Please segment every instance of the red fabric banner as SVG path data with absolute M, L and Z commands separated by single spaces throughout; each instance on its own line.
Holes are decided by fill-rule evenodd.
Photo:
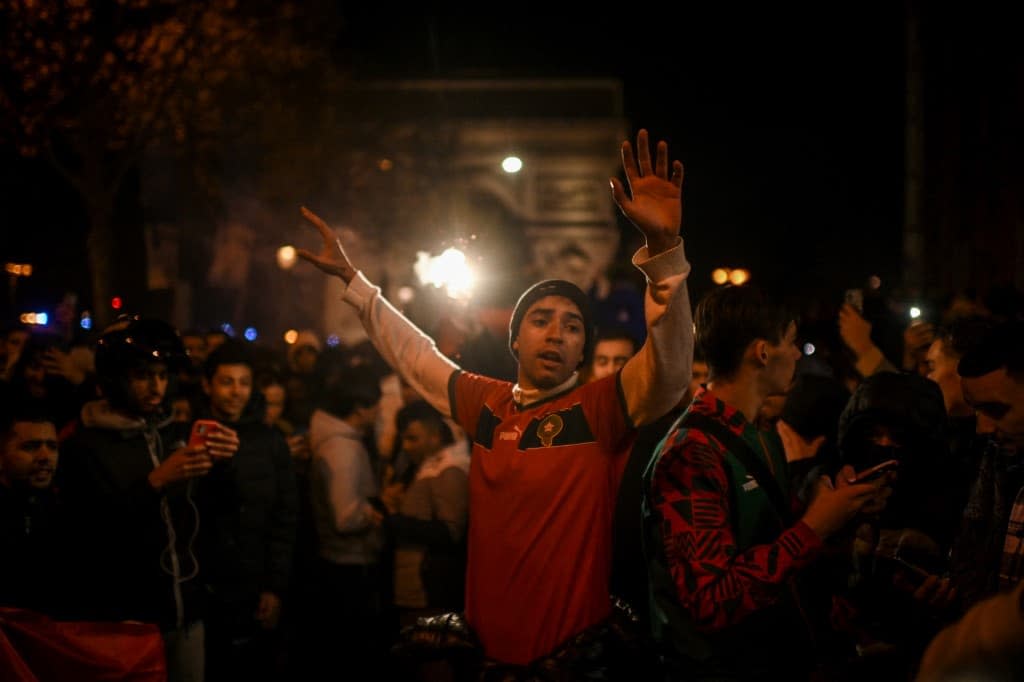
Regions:
M 36 612 L 20 609 L 0 607 L 0 679 L 13 682 L 43 682 L 70 680 L 83 682 L 123 680 L 133 682 L 165 682 L 167 678 L 163 642 L 158 628 L 152 624 L 75 621 L 56 621 Z

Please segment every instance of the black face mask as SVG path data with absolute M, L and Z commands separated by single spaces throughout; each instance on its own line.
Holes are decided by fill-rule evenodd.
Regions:
M 859 451 L 855 466 L 859 469 L 870 467 L 890 459 L 902 459 L 903 452 L 902 448 L 896 445 L 881 445 L 871 442 L 867 442 Z

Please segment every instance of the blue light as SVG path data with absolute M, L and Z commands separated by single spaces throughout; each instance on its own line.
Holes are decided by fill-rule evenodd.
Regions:
M 44 326 L 48 324 L 48 314 L 44 312 L 36 313 L 36 324 Z
M 336 347 L 340 345 L 340 338 L 334 334 L 330 334 L 327 339 L 326 342 L 329 347 Z
M 92 321 L 90 317 L 83 317 L 80 321 L 80 326 L 82 329 L 89 330 L 92 328 Z
M 244 338 L 250 342 L 255 341 L 258 335 L 257 330 L 253 327 L 247 327 L 244 331 Z
M 233 327 L 230 323 L 223 323 L 220 328 L 226 334 L 231 337 L 235 337 L 235 331 Z

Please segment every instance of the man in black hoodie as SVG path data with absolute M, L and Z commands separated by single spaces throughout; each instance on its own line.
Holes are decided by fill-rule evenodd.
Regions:
M 205 445 L 186 446 L 184 427 L 171 421 L 169 406 L 178 369 L 187 359 L 177 331 L 164 321 L 125 316 L 105 331 L 97 343 L 96 370 L 104 399 L 86 404 L 68 440 L 62 446 L 57 482 L 67 505 L 74 555 L 83 558 L 66 576 L 75 586 L 74 616 L 89 620 L 130 620 L 159 624 L 163 636 L 170 680 L 203 680 L 203 639 L 196 537 L 200 526 L 193 479 L 207 476 L 214 457 L 230 457 L 239 444 L 234 430 L 224 429 L 210 438 Z
M 272 656 L 276 650 L 272 636 L 277 627 L 289 579 L 295 541 L 298 506 L 297 488 L 288 446 L 280 432 L 262 422 L 265 405 L 259 392 L 253 392 L 253 362 L 246 346 L 236 341 L 227 341 L 209 354 L 204 367 L 203 390 L 209 402 L 199 416 L 213 419 L 237 431 L 240 444 L 235 456 L 216 461 L 210 475 L 200 484 L 200 508 L 204 526 L 201 535 L 203 578 L 208 597 L 206 620 L 208 679 L 273 679 L 276 673 Z
M 934 630 L 935 608 L 918 602 L 912 594 L 927 572 L 943 575 L 948 569 L 948 553 L 966 498 L 968 481 L 958 472 L 949 448 L 948 423 L 942 393 L 934 382 L 913 373 L 879 372 L 868 377 L 857 387 L 840 418 L 838 434 L 841 460 L 859 471 L 893 458 L 899 462 L 897 477 L 885 510 L 858 529 L 849 549 L 846 589 L 840 596 L 845 622 L 841 629 L 856 640 L 858 656 L 848 663 L 855 679 L 866 679 L 888 673 L 907 676 Z

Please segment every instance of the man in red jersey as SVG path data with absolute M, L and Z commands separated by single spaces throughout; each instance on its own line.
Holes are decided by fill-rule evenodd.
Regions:
M 456 420 L 472 439 L 466 617 L 489 660 L 516 666 L 530 665 L 598 628 L 613 612 L 608 590 L 611 554 L 611 523 L 616 494 L 637 427 L 653 422 L 678 403 L 690 379 L 693 330 L 686 280 L 690 270 L 680 238 L 682 163 L 669 163 L 667 144 L 659 141 L 653 165 L 646 130 L 638 132 L 636 157 L 628 140 L 621 149 L 630 195 L 617 179 L 611 179 L 613 200 L 644 235 L 647 243 L 632 258 L 648 280 L 645 301 L 647 341 L 619 372 L 594 383 L 579 384 L 579 372 L 594 342 L 593 322 L 585 294 L 570 282 L 549 279 L 526 290 L 515 307 L 510 326 L 510 348 L 519 365 L 515 384 L 465 372 L 437 351 L 433 341 L 398 313 L 351 263 L 329 226 L 305 208 L 303 215 L 319 229 L 325 243 L 319 256 L 303 250 L 298 255 L 348 284 L 343 299 L 356 309 L 370 338 L 383 357 L 435 408 Z

